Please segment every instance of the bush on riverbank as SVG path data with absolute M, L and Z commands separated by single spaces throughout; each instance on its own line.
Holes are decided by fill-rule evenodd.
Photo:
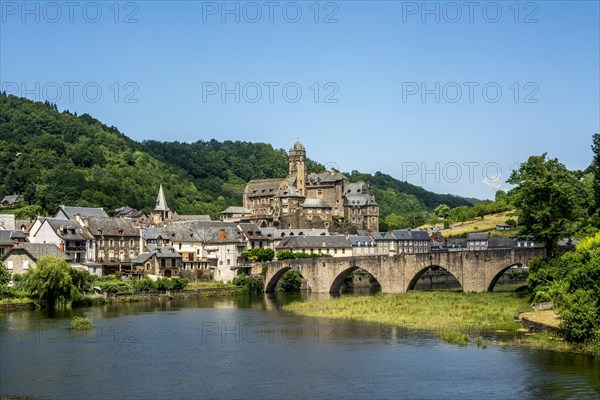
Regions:
M 233 279 L 232 283 L 238 287 L 241 288 L 244 293 L 261 293 L 263 288 L 263 283 L 262 279 L 258 278 L 259 277 L 248 276 L 244 274 L 240 274 Z
M 531 298 L 535 301 L 553 301 L 557 312 L 561 320 L 560 327 L 563 335 L 569 342 L 600 346 L 600 233 L 579 243 L 575 251 L 567 253 L 558 258 L 550 259 L 538 259 L 531 263 L 529 277 L 529 287 Z

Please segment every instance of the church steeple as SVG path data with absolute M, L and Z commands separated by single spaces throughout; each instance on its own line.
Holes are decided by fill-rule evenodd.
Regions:
M 297 141 L 289 152 L 289 173 L 290 177 L 296 177 L 296 188 L 301 196 L 306 196 L 306 186 L 305 182 L 306 178 L 306 152 L 304 147 L 300 141 Z
M 162 222 L 171 220 L 172 216 L 172 213 L 170 209 L 167 204 L 162 185 L 161 183 L 159 190 L 154 210 L 152 212 L 152 222 L 155 224 Z

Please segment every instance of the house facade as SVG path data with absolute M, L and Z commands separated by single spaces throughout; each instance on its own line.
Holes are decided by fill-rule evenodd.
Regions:
M 8 270 L 12 274 L 23 274 L 29 271 L 29 270 L 37 267 L 37 263 L 42 257 L 49 256 L 53 256 L 70 261 L 72 260 L 64 253 L 60 251 L 59 247 L 53 244 L 43 243 L 20 243 L 12 248 L 0 258 Z

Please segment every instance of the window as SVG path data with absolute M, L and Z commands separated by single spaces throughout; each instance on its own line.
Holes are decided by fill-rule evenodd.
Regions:
M 181 249 L 182 251 L 182 243 L 179 243 L 178 247 L 180 251 Z
M 9 270 L 13 270 L 13 262 L 14 261 L 10 260 L 7 263 L 7 269 Z

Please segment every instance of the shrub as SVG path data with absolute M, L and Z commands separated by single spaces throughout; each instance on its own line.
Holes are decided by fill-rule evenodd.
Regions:
M 75 316 L 71 322 L 71 329 L 80 330 L 87 330 L 93 328 L 94 326 L 93 322 L 89 318 L 83 317 Z
M 277 260 L 295 259 L 299 259 L 320 258 L 325 258 L 332 257 L 332 255 L 324 253 L 308 253 L 298 252 L 286 251 L 282 251 L 277 253 Z
M 140 292 L 152 292 L 156 290 L 156 287 L 155 282 L 153 282 L 149 277 L 145 277 L 147 278 L 136 280 L 133 283 L 133 284 L 135 291 Z
M 248 276 L 244 274 L 240 274 L 233 279 L 232 283 L 237 286 L 243 288 L 245 293 L 260 293 L 262 290 L 262 280 L 256 277 Z
M 241 258 L 246 261 L 251 262 L 264 262 L 273 260 L 275 253 L 273 249 L 267 248 L 261 249 L 253 249 L 245 251 L 241 254 Z
M 302 283 L 302 279 L 298 273 L 294 271 L 290 270 L 285 273 L 281 279 L 281 289 L 285 292 L 292 292 L 300 290 L 301 285 Z

